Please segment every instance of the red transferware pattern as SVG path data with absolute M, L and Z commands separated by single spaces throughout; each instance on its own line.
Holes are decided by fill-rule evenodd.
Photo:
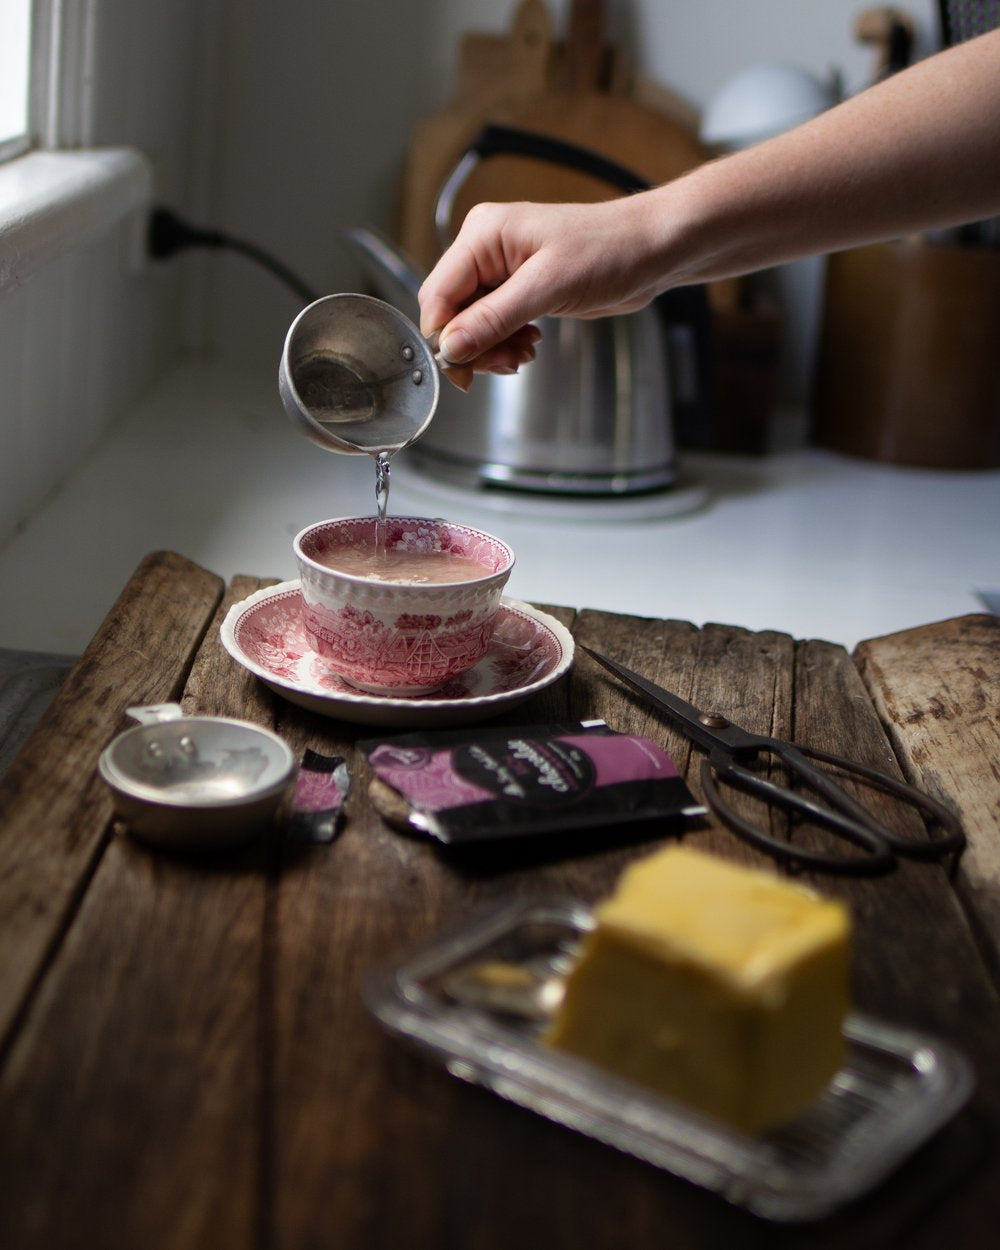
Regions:
M 550 684 L 569 668 L 573 653 L 572 637 L 558 621 L 526 604 L 503 599 L 486 655 L 472 668 L 454 678 L 428 696 L 390 697 L 367 694 L 350 685 L 310 646 L 302 623 L 303 605 L 298 581 L 290 581 L 258 592 L 231 608 L 220 633 L 224 646 L 236 660 L 281 694 L 322 712 L 357 720 L 356 711 L 366 708 L 374 712 L 403 708 L 430 715 L 429 720 L 446 721 L 448 711 L 461 714 L 463 720 L 489 715 Z M 366 721 L 379 717 L 364 715 Z

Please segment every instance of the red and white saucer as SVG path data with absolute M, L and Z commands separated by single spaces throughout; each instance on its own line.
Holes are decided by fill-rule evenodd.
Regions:
M 383 697 L 358 691 L 331 669 L 328 662 L 311 648 L 302 627 L 300 583 L 295 579 L 256 592 L 230 609 L 219 631 L 223 645 L 234 659 L 285 699 L 310 711 L 356 723 L 401 728 L 460 725 L 499 714 L 553 683 L 570 668 L 575 650 L 572 635 L 558 620 L 521 601 L 503 598 L 489 650 L 474 667 L 427 696 Z

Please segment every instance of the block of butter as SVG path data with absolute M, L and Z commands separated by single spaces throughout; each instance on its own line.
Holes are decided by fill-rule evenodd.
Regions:
M 758 1132 L 794 1117 L 820 1093 L 843 1062 L 842 1024 L 849 998 L 850 917 L 845 907 L 774 875 L 737 866 L 707 854 L 676 845 L 638 861 L 625 871 L 613 895 L 595 909 L 596 927 L 588 934 L 567 983 L 564 998 L 542 1039 L 716 1117 L 743 1131 Z

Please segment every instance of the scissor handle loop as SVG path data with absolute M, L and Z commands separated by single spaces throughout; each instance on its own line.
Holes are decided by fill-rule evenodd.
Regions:
M 895 857 L 885 839 L 869 825 L 862 824 L 834 809 L 822 807 L 804 796 L 788 790 L 728 759 L 717 761 L 705 757 L 701 765 L 701 782 L 706 801 L 723 822 L 744 839 L 787 865 L 800 868 L 809 867 L 841 875 L 882 875 L 895 866 Z M 733 810 L 723 799 L 715 783 L 716 770 L 720 776 L 738 787 L 771 801 L 785 810 L 795 811 L 832 830 L 868 852 L 865 856 L 839 856 L 799 847 L 787 841 L 772 837 Z
M 866 817 L 877 829 L 879 834 L 893 851 L 906 857 L 925 860 L 943 858 L 950 854 L 959 855 L 966 845 L 966 836 L 958 818 L 951 809 L 934 797 L 917 789 L 905 782 L 862 764 L 812 748 L 797 746 L 790 750 L 862 777 L 876 788 L 881 788 L 920 810 L 931 820 L 947 831 L 945 836 L 930 838 L 924 841 L 895 833 L 866 812 Z M 815 777 L 822 777 L 825 784 L 834 787 L 847 801 L 856 802 L 837 782 L 802 762 L 797 764 L 790 758 L 791 752 L 785 752 L 784 757 L 796 773 L 812 784 L 816 784 Z

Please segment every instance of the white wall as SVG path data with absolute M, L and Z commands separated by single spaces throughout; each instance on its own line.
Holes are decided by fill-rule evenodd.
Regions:
M 0 546 L 16 532 L 120 415 L 128 411 L 183 348 L 183 316 L 187 291 L 179 268 L 135 267 L 143 219 L 134 217 L 96 233 L 90 228 L 80 246 L 59 252 L 24 280 L 10 283 L 0 293 Z M 83 73 L 63 73 L 61 108 L 48 127 L 63 146 L 82 148 L 131 146 L 142 150 L 151 161 L 155 195 L 198 205 L 205 181 L 202 142 L 205 103 L 204 74 L 216 64 L 215 49 L 208 38 L 216 0 L 97 0 L 68 11 L 70 21 L 85 27 Z M 81 229 L 89 215 L 86 206 L 79 207 Z M 2 206 L 16 220 L 18 205 Z

